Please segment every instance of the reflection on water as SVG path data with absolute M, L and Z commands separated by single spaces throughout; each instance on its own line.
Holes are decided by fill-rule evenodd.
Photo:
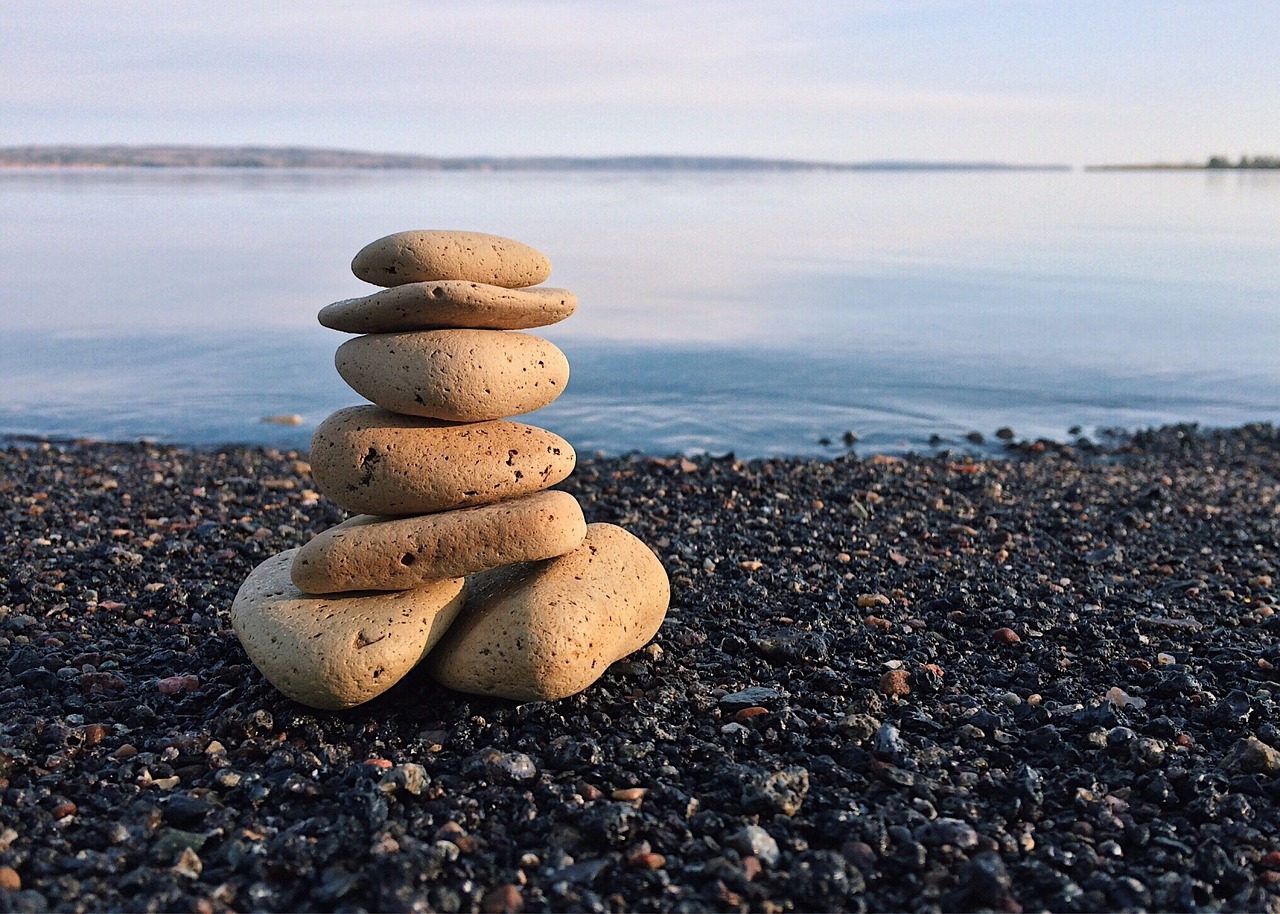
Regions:
M 305 445 L 315 421 L 356 399 L 331 367 L 339 336 L 314 323 L 319 306 L 368 291 L 347 270 L 351 255 L 373 237 L 409 227 L 461 227 L 516 236 L 553 255 L 553 283 L 575 289 L 582 304 L 572 320 L 540 331 L 567 350 L 574 373 L 566 396 L 534 417 L 589 451 L 733 450 L 745 454 L 825 452 L 818 440 L 851 430 L 875 450 L 923 447 L 928 437 L 1010 425 L 1023 434 L 1063 435 L 1067 427 L 1193 421 L 1217 424 L 1280 419 L 1275 353 L 1280 343 L 1280 174 L 1235 172 L 1076 173 L 628 174 L 132 170 L 0 172 L 0 432 Z M 300 412 L 307 421 L 297 428 L 259 424 L 259 416 Z
M 60 193 L 86 191 L 94 193 L 117 193 L 124 191 L 135 193 L 165 195 L 197 189 L 212 188 L 220 191 L 235 190 L 290 189 L 307 192 L 326 187 L 336 187 L 367 182 L 371 173 L 366 170 L 344 169 L 182 168 L 139 167 L 129 168 L 85 167 L 81 168 L 46 168 L 0 169 L 0 182 L 8 181 L 27 192 L 42 190 Z

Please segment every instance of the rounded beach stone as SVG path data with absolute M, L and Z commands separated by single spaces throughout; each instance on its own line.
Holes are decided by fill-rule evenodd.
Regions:
M 554 324 L 570 316 L 577 307 L 577 296 L 569 290 L 551 287 L 516 289 L 460 280 L 440 280 L 432 282 L 415 282 L 383 290 L 372 295 L 335 302 L 319 311 L 319 322 L 326 327 L 348 333 L 382 333 L 450 328 L 469 328 L 503 330 L 527 329 Z
M 511 331 L 466 329 L 437 330 L 371 334 L 350 339 L 339 347 L 334 360 L 339 374 L 358 393 L 387 410 L 401 414 L 463 422 L 483 421 L 530 412 L 549 404 L 563 392 L 569 378 L 569 364 L 563 353 L 552 343 L 537 336 Z
M 311 469 L 317 488 L 334 502 L 353 513 L 389 516 L 423 514 L 494 502 L 547 489 L 566 478 L 573 470 L 577 457 L 571 445 L 556 434 L 530 425 L 500 420 L 470 423 L 457 423 L 399 415 L 373 406 L 356 406 L 337 411 L 318 426 L 311 441 Z
M 583 544 L 566 555 L 543 562 L 506 566 L 468 578 L 468 602 L 425 665 L 439 683 L 459 691 L 523 701 L 559 699 L 579 692 L 595 682 L 612 663 L 645 645 L 656 633 L 666 614 L 670 596 L 667 573 L 647 545 L 622 528 L 607 524 L 591 524 Z
M 509 288 L 520 288 L 541 283 L 549 277 L 552 268 L 547 257 L 534 249 L 515 240 L 478 232 L 437 230 L 419 230 L 395 233 L 374 241 L 357 253 L 352 263 L 353 273 L 360 279 L 385 287 L 439 280 L 465 280 Z
M 295 588 L 289 577 L 297 549 L 282 552 L 259 565 L 242 584 L 230 610 L 232 627 L 251 660 L 273 686 L 289 697 L 308 706 L 329 710 L 348 708 L 376 697 L 400 680 L 438 642 L 465 602 L 464 579 L 438 581 L 415 589 L 388 593 L 362 593 L 331 597 L 310 596 Z
M 544 491 L 487 505 L 410 517 L 390 519 L 363 514 L 318 534 L 298 551 L 291 568 L 292 583 L 305 592 L 319 594 L 358 590 L 397 590 L 415 587 L 429 580 L 460 577 L 508 564 L 541 560 L 568 553 L 581 543 L 587 531 L 581 507 L 572 495 L 561 491 Z

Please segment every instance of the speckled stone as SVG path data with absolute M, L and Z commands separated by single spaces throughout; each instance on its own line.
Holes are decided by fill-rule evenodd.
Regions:
M 360 515 L 317 535 L 301 548 L 292 564 L 292 582 L 304 592 L 321 594 L 355 590 L 393 590 L 411 588 L 433 579 L 459 577 L 505 565 L 546 559 L 569 552 L 581 543 L 587 531 L 581 508 L 574 497 L 562 491 L 545 491 L 475 507 L 395 519 Z
M 530 412 L 552 403 L 564 390 L 569 378 L 569 364 L 563 353 L 553 344 L 540 337 L 513 331 L 458 329 L 371 334 L 349 340 L 337 349 L 335 361 L 339 374 L 358 393 L 387 410 L 401 414 L 454 421 L 470 422 L 501 418 Z
M 311 469 L 317 488 L 334 502 L 353 513 L 389 516 L 422 514 L 494 502 L 550 488 L 571 474 L 577 457 L 570 443 L 545 429 L 503 420 L 469 423 L 457 423 L 399 415 L 373 406 L 358 406 L 337 411 L 318 426 L 311 441 Z
M 352 263 L 353 273 L 359 278 L 377 285 L 389 287 L 408 283 L 441 280 L 464 280 L 508 288 L 522 288 L 543 282 L 550 276 L 551 266 L 545 255 L 520 242 L 490 234 L 464 231 L 421 230 L 400 232 L 375 240 L 357 253 Z
M 659 629 L 669 605 L 670 591 L 666 571 L 647 545 L 618 526 L 592 523 L 582 544 L 570 553 L 549 561 L 504 567 L 468 578 L 469 597 L 465 608 L 427 662 L 427 669 L 441 684 L 460 691 L 521 701 L 560 699 L 581 691 L 596 681 L 612 663 L 645 645 Z
M 259 565 L 241 585 L 230 611 L 232 628 L 252 661 L 273 686 L 292 699 L 309 706 L 329 710 L 347 708 L 367 701 L 387 690 L 413 668 L 440 639 L 464 603 L 464 579 L 441 580 L 415 589 L 386 593 L 361 593 L 332 597 L 311 596 L 298 590 L 290 581 L 290 569 L 298 549 L 283 551 Z
M 570 316 L 577 307 L 577 297 L 569 290 L 544 286 L 516 289 L 460 280 L 440 280 L 431 282 L 416 282 L 390 288 L 368 296 L 344 300 L 328 305 L 319 312 L 319 322 L 325 327 L 349 333 L 383 333 L 450 328 L 472 328 L 502 330 L 516 330 L 540 327 L 556 323 Z

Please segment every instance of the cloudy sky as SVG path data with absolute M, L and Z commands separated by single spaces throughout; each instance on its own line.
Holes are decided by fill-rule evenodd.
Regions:
M 1280 153 L 1280 4 L 1267 0 L 662 0 L 316 0 L 187 2 L 183 0 L 3 0 L 0 4 L 0 145 L 99 143 L 287 144 L 446 155 L 722 154 L 849 161 L 891 159 L 1085 163 L 1201 160 L 1209 154 Z

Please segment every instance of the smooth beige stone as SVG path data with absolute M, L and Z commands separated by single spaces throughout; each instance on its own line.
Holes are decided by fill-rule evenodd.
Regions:
M 463 280 L 440 280 L 432 282 L 415 282 L 387 289 L 368 296 L 340 301 L 324 307 L 319 313 L 319 322 L 326 327 L 348 333 L 382 333 L 450 328 L 468 328 L 506 330 L 528 329 L 554 324 L 570 316 L 577 308 L 577 296 L 569 290 L 542 286 L 524 289 L 514 289 Z
M 390 688 L 415 666 L 440 639 L 465 602 L 464 579 L 442 580 L 411 590 L 388 593 L 359 593 L 333 597 L 309 596 L 293 587 L 289 572 L 298 549 L 281 552 L 259 565 L 242 584 L 230 610 L 233 629 L 253 663 L 276 689 L 304 705 L 329 710 L 347 708 L 368 701 Z
M 300 549 L 291 566 L 292 583 L 307 593 L 319 594 L 358 590 L 397 590 L 415 587 L 429 580 L 460 577 L 508 564 L 542 560 L 567 553 L 580 545 L 587 531 L 580 505 L 572 495 L 561 491 L 544 491 L 487 505 L 391 520 L 363 514 L 319 534 Z
M 420 230 L 396 233 L 374 241 L 357 253 L 352 263 L 352 270 L 358 278 L 385 287 L 439 280 L 465 280 L 509 288 L 522 288 L 543 282 L 550 276 L 551 266 L 547 257 L 533 248 L 514 240 L 480 232 L 433 230 Z
M 569 364 L 563 353 L 552 343 L 537 336 L 513 331 L 465 329 L 439 330 L 373 334 L 352 338 L 339 347 L 334 360 L 339 374 L 355 391 L 386 410 L 407 415 L 464 422 L 502 418 L 533 411 L 553 402 L 563 391 L 569 378 Z
M 571 474 L 577 459 L 571 444 L 553 433 L 530 425 L 500 420 L 462 424 L 400 415 L 372 406 L 356 406 L 337 411 L 319 425 L 312 437 L 310 463 L 317 488 L 334 502 L 353 513 L 392 516 L 430 513 L 493 502 L 550 488 Z
M 579 692 L 595 682 L 611 664 L 645 645 L 658 632 L 671 599 L 666 571 L 648 546 L 622 528 L 607 524 L 591 524 L 582 545 L 566 555 L 543 562 L 503 567 L 468 578 L 468 602 L 446 635 L 426 661 L 426 668 L 441 684 L 460 691 L 523 701 L 559 699 Z

